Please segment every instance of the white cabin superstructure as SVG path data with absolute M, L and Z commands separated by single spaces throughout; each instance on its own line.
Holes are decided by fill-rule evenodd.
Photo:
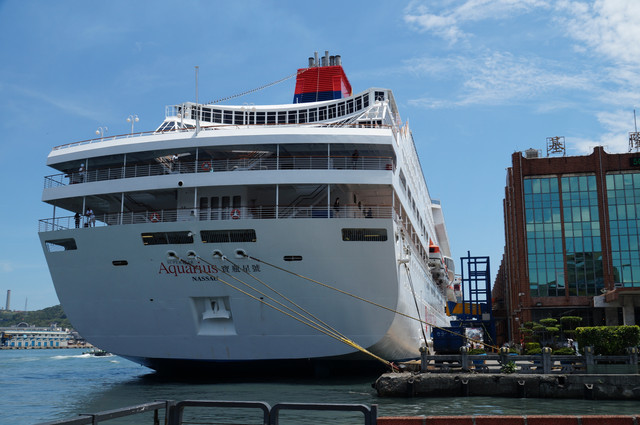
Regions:
M 46 163 L 59 172 L 45 178 L 43 201 L 53 206 L 53 217 L 40 221 L 40 238 L 59 299 L 74 326 L 91 344 L 157 369 L 210 366 L 228 370 L 229 365 L 250 362 L 292 364 L 364 362 L 369 357 L 327 334 L 280 311 L 269 297 L 291 301 L 354 342 L 388 361 L 418 357 L 420 345 L 429 344 L 431 325 L 446 326 L 446 284 L 437 284 L 429 266 L 429 242 L 439 245 L 441 254 L 451 256 L 440 203 L 430 198 L 410 130 L 402 122 L 390 89 L 372 88 L 357 94 L 330 100 L 308 101 L 308 93 L 297 95 L 302 103 L 265 106 L 234 106 L 185 103 L 167 108 L 163 123 L 153 132 L 83 141 L 53 148 Z M 316 68 L 341 68 L 337 65 Z

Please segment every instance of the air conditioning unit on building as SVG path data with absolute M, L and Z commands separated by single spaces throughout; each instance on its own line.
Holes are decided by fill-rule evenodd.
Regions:
M 538 158 L 540 155 L 538 150 L 531 148 L 530 148 L 525 151 L 525 158 L 527 159 Z

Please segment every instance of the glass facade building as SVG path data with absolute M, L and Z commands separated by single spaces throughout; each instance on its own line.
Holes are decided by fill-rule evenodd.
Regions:
M 582 318 L 581 326 L 640 324 L 640 152 L 609 154 L 599 145 L 587 156 L 541 156 L 541 152 L 534 149 L 512 153 L 512 165 L 507 170 L 504 201 L 505 235 L 505 251 L 492 292 L 498 337 L 506 341 L 520 341 L 522 324 L 544 318 L 560 318 L 564 316 L 578 316 Z
M 570 295 L 598 296 L 604 285 L 602 262 L 602 252 L 596 180 L 595 175 L 580 175 L 576 176 L 562 176 L 525 178 L 523 182 L 527 248 L 527 260 L 530 295 L 534 297 L 554 297 Z
M 607 173 L 606 180 L 607 198 L 611 246 L 611 253 L 614 278 L 614 282 L 619 283 L 623 287 L 640 287 L 640 237 L 639 233 L 640 223 L 640 173 L 636 172 L 630 173 Z

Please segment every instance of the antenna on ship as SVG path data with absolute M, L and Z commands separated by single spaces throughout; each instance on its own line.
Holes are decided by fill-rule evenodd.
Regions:
M 198 134 L 200 130 L 200 108 L 198 104 L 198 76 L 199 66 L 195 66 L 195 84 L 196 106 L 196 134 Z

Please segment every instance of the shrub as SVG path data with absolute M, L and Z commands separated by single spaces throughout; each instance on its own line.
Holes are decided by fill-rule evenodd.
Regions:
M 553 351 L 553 354 L 558 355 L 573 355 L 575 354 L 575 350 L 573 348 L 569 347 L 563 347 Z
M 468 351 L 468 354 L 473 355 L 486 354 L 486 352 L 484 349 L 480 348 L 473 348 Z
M 525 348 L 527 351 L 534 349 L 540 349 L 541 347 L 540 343 L 534 342 L 530 342 L 525 344 Z
M 622 355 L 626 354 L 625 349 L 628 347 L 638 346 L 640 343 L 640 326 L 600 326 L 596 327 L 580 327 L 576 328 L 576 339 L 582 351 L 585 346 L 594 346 L 594 354 L 599 355 Z
M 583 319 L 579 316 L 564 316 L 560 318 L 560 320 L 562 327 L 566 330 L 570 330 L 575 328 L 582 320 Z
M 526 351 L 526 354 L 529 355 L 541 354 L 542 353 L 542 349 L 540 348 L 534 348 Z
M 501 372 L 507 374 L 515 373 L 517 369 L 517 368 L 516 364 L 512 361 L 509 361 L 509 362 L 501 366 Z
M 557 325 L 558 321 L 557 319 L 550 318 L 540 319 L 539 322 L 540 324 L 548 328 L 549 327 L 554 327 Z

